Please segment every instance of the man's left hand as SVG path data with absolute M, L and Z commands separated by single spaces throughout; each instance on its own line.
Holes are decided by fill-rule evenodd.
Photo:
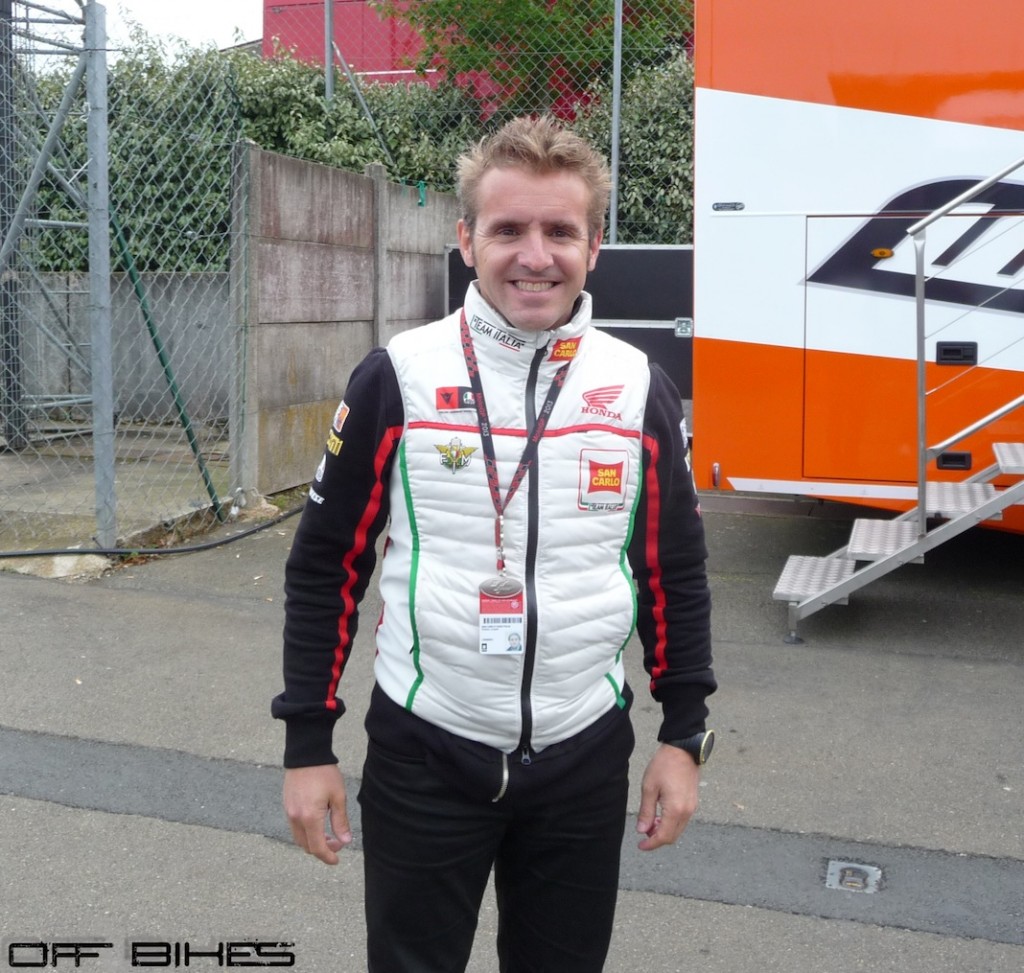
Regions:
M 699 769 L 692 757 L 681 749 L 662 743 L 650 761 L 643 776 L 640 807 L 636 827 L 638 833 L 646 836 L 638 843 L 639 850 L 648 851 L 675 843 L 687 825 L 698 806 Z

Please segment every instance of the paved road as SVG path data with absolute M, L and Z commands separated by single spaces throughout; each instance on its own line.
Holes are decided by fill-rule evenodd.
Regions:
M 644 856 L 626 833 L 618 929 L 608 969 L 737 973 L 875 970 L 1019 973 L 1024 966 L 1024 647 L 1024 539 L 983 532 L 970 535 L 802 624 L 803 645 L 785 645 L 785 607 L 771 602 L 771 589 L 787 553 L 825 553 L 846 540 L 847 510 L 820 505 L 756 504 L 705 497 L 715 609 L 716 666 L 722 687 L 712 704 L 719 743 L 703 784 L 700 815 L 675 849 Z M 362 970 L 359 846 L 337 869 L 327 869 L 290 846 L 279 810 L 281 727 L 268 718 L 268 699 L 278 689 L 282 565 L 296 521 L 290 520 L 217 549 L 130 566 L 90 581 L 57 582 L 0 573 L 0 942 L 0 968 L 75 968 L 72 942 L 110 943 L 79 950 L 80 969 L 130 970 L 133 957 L 166 967 L 215 968 L 253 957 L 249 941 L 285 941 L 299 971 Z M 368 693 L 371 654 L 364 636 L 346 677 L 349 712 L 341 741 L 342 765 L 356 789 L 363 748 L 359 723 Z M 645 698 L 635 651 L 632 681 L 638 689 L 636 778 L 653 742 L 658 712 Z M 493 901 L 488 897 L 471 971 L 492 973 Z

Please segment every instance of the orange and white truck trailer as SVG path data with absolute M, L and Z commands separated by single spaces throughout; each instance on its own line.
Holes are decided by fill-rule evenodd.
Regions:
M 696 101 L 693 387 L 694 474 L 699 488 L 830 498 L 899 513 L 885 538 L 874 537 L 877 515 L 846 548 L 827 559 L 790 558 L 775 598 L 789 602 L 792 634 L 799 619 L 879 576 L 976 523 L 1024 533 L 1024 335 L 1024 38 L 1020 0 L 905 0 L 887 5 L 815 0 L 696 0 Z

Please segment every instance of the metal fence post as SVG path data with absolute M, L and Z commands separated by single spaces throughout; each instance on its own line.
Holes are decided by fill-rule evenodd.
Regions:
M 0 267 L 0 428 L 9 450 L 22 450 L 27 444 L 27 418 L 24 411 L 20 324 L 18 310 L 17 275 Z M 0 240 L 5 239 L 12 226 L 16 209 L 15 158 L 14 54 L 12 28 L 12 0 L 0 0 Z
M 618 240 L 618 211 L 621 111 L 622 49 L 622 34 L 623 0 L 615 0 L 614 9 L 613 53 L 613 91 L 610 142 L 610 162 L 611 188 L 609 204 L 609 244 L 616 244 Z
M 90 0 L 85 7 L 85 33 L 88 64 L 87 77 L 88 211 L 89 255 L 89 319 L 91 339 L 92 425 L 94 456 L 96 539 L 101 548 L 112 548 L 116 542 L 116 509 L 111 304 L 110 212 L 109 201 L 107 90 L 106 33 L 105 7 Z
M 238 140 L 232 145 L 232 159 L 229 303 L 233 325 L 231 390 L 229 399 L 230 489 L 234 496 L 255 492 L 256 445 L 251 441 L 252 435 L 248 419 L 250 367 L 250 351 L 249 340 L 253 309 L 251 301 L 250 229 L 254 221 L 250 219 L 251 206 L 258 205 L 258 194 L 254 191 L 252 157 L 257 148 L 253 142 Z
M 374 303 L 373 338 L 374 346 L 386 343 L 387 337 L 384 333 L 390 318 L 390 300 L 391 282 L 388 272 L 388 227 L 389 219 L 387 169 L 380 162 L 368 164 L 365 168 L 365 174 L 373 181 L 373 237 L 375 298 Z
M 334 70 L 333 63 L 334 13 L 333 0 L 324 0 L 325 18 L 325 34 L 324 57 L 325 81 L 325 99 L 328 104 L 333 100 L 334 92 Z

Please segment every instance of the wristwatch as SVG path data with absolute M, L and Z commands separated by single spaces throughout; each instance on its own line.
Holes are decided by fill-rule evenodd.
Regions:
M 715 735 L 714 730 L 707 730 L 683 739 L 662 741 L 667 744 L 683 750 L 691 755 L 699 767 L 706 764 L 710 757 L 713 749 Z

